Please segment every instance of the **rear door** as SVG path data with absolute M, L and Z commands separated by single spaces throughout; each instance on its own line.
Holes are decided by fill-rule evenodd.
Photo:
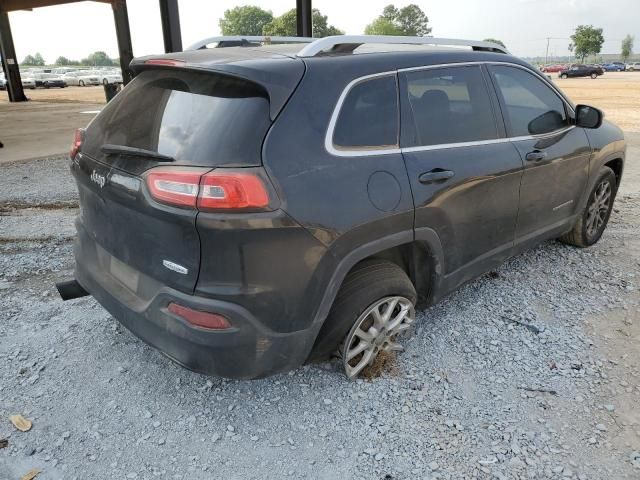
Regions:
M 524 171 L 520 192 L 520 207 L 516 237 L 521 241 L 532 240 L 550 231 L 560 228 L 577 213 L 579 200 L 587 182 L 591 150 L 584 129 L 573 127 L 570 115 L 570 106 L 543 80 L 533 73 L 520 67 L 501 65 L 491 65 L 490 69 L 496 88 L 505 120 L 508 135 L 517 149 L 524 163 Z
M 139 273 L 144 274 L 163 284 L 188 292 L 193 291 L 200 268 L 200 241 L 196 230 L 196 209 L 160 203 L 152 198 L 145 182 L 147 173 L 156 166 L 193 167 L 196 176 L 220 166 L 260 166 L 262 141 L 271 123 L 269 117 L 269 103 L 266 92 L 251 82 L 225 75 L 165 69 L 144 71 L 108 104 L 89 126 L 80 153 L 75 160 L 73 169 L 79 186 L 82 226 L 102 254 L 101 267 L 135 292 Z M 128 152 L 116 153 L 104 145 L 142 149 L 160 154 L 162 158 Z
M 424 228 L 436 230 L 445 251 L 445 272 L 448 276 L 456 272 L 470 276 L 508 257 L 514 238 L 522 163 L 517 151 L 504 137 L 504 128 L 497 113 L 498 107 L 482 65 L 466 65 L 429 68 L 401 73 L 402 123 L 402 149 L 415 202 L 415 226 L 417 237 Z

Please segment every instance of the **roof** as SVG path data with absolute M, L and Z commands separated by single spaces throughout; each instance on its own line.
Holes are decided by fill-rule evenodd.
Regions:
M 203 70 L 240 77 L 260 85 L 269 93 L 272 119 L 280 111 L 301 79 L 306 69 L 312 66 L 314 70 L 325 65 L 331 70 L 337 65 L 355 71 L 361 70 L 360 76 L 372 73 L 428 65 L 480 61 L 491 61 L 508 62 L 529 65 L 523 61 L 506 53 L 427 45 L 394 45 L 390 48 L 373 47 L 367 44 L 348 51 L 324 52 L 318 55 L 302 57 L 298 56 L 300 50 L 314 44 L 310 43 L 305 46 L 298 44 L 272 44 L 261 46 L 213 48 L 134 58 L 130 67 L 136 72 L 149 68 L 164 68 L 160 66 L 147 64 L 148 60 L 173 60 L 181 63 L 176 67 L 194 70 Z

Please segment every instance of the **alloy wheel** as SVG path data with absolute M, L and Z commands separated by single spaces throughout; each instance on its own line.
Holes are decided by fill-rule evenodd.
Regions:
M 402 351 L 403 347 L 397 342 L 399 334 L 408 330 L 415 320 L 415 311 L 412 303 L 409 299 L 399 296 L 391 296 L 380 299 L 368 307 L 358 318 L 342 345 L 341 354 L 346 375 L 351 379 L 357 377 L 366 366 L 371 365 L 381 351 Z
M 593 193 L 587 212 L 586 225 L 586 233 L 591 238 L 595 237 L 603 227 L 606 221 L 612 199 L 611 185 L 609 181 L 605 180 L 598 185 Z

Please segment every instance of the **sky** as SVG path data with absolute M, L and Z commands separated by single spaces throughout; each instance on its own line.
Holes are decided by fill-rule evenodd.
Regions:
M 549 56 L 568 55 L 569 38 L 578 24 L 591 24 L 604 30 L 605 43 L 601 53 L 619 53 L 621 41 L 627 33 L 636 36 L 635 52 L 640 52 L 640 0 L 402 0 L 313 0 L 313 6 L 329 17 L 329 23 L 350 34 L 361 34 L 367 24 L 380 14 L 384 6 L 392 2 L 399 7 L 412 3 L 419 5 L 428 16 L 432 36 L 481 40 L 488 37 L 501 39 L 513 54 L 524 57 L 544 56 L 549 36 Z M 53 63 L 58 56 L 62 55 L 72 59 L 80 59 L 97 50 L 103 50 L 112 57 L 118 57 L 118 52 L 112 13 L 109 5 L 87 1 L 78 3 L 9 13 L 17 56 L 21 61 L 26 55 L 40 52 L 48 63 Z M 179 0 L 183 45 L 187 46 L 200 39 L 220 34 L 218 21 L 226 9 L 241 5 L 257 5 L 278 15 L 296 6 L 294 0 Z M 163 45 L 158 0 L 128 0 L 128 6 L 134 54 L 139 56 L 163 52 Z

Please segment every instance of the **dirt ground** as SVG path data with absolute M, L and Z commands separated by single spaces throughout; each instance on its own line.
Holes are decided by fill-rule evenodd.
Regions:
M 104 90 L 102 86 L 77 87 L 71 86 L 64 88 L 56 88 L 44 89 L 40 88 L 32 90 L 30 89 L 25 90 L 25 95 L 31 100 L 37 102 L 60 103 L 106 103 Z M 0 104 L 4 103 L 8 103 L 8 97 L 5 91 L 0 94 Z
M 595 80 L 588 78 L 579 78 L 561 79 L 556 76 L 552 75 L 553 82 L 576 103 L 588 104 L 602 109 L 605 113 L 607 118 L 615 123 L 621 128 L 626 131 L 640 132 L 640 72 L 609 72 Z
M 640 94 L 629 95 L 630 91 L 640 92 L 640 72 L 609 72 L 595 80 L 588 78 L 559 79 L 556 74 L 551 74 L 552 79 L 574 102 L 593 105 L 605 111 L 607 117 L 626 131 L 640 132 Z M 104 89 L 101 85 L 91 87 L 70 87 L 63 89 L 46 89 L 27 90 L 26 94 L 32 101 L 55 103 L 105 103 Z M 0 104 L 8 101 L 6 95 L 0 95 Z

